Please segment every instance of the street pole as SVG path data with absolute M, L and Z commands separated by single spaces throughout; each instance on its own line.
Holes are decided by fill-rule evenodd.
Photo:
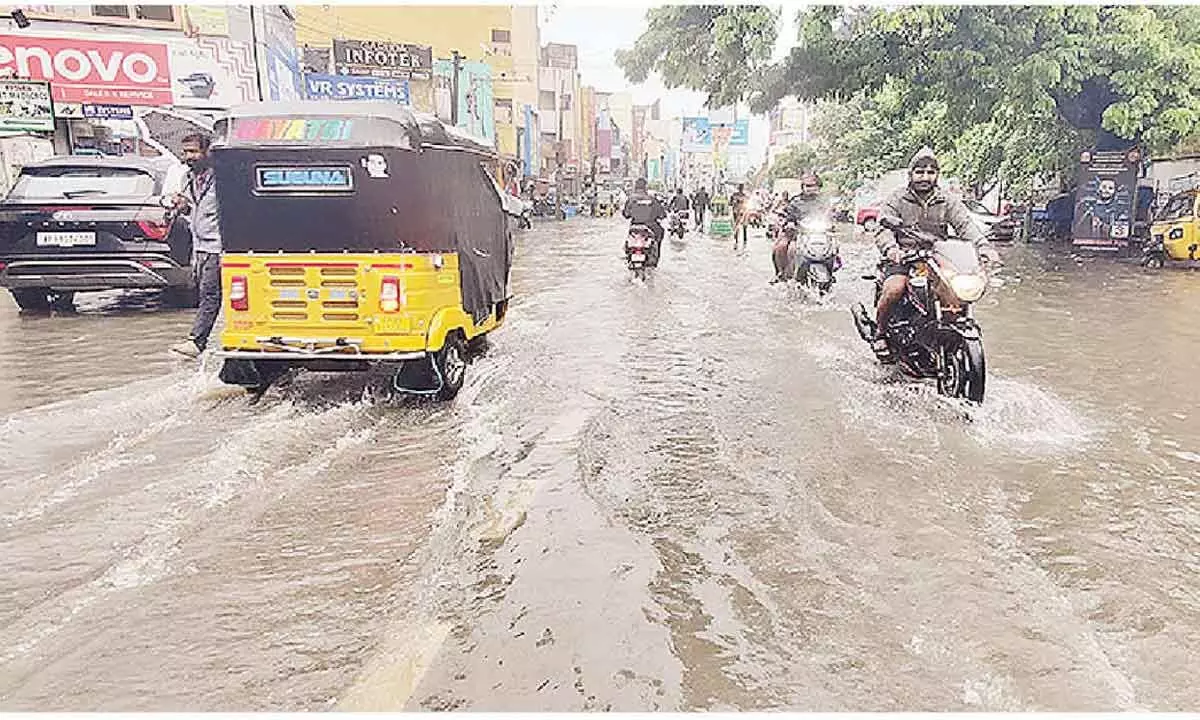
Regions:
M 263 101 L 267 99 L 264 94 L 263 90 L 262 75 L 264 68 L 260 58 L 260 51 L 257 30 L 257 24 L 254 4 L 249 5 L 249 15 L 251 30 L 252 49 L 255 71 L 256 88 L 258 93 L 258 100 Z
M 558 96 L 556 159 L 555 179 L 556 183 L 556 217 L 562 219 L 562 197 L 563 193 L 562 176 L 562 166 L 565 154 L 563 150 L 563 100 L 565 92 L 565 82 L 560 82 L 560 92 Z
M 452 85 L 451 90 L 451 121 L 454 126 L 458 126 L 458 117 L 459 79 L 461 64 L 463 57 L 457 50 L 452 50 L 452 77 L 451 81 Z

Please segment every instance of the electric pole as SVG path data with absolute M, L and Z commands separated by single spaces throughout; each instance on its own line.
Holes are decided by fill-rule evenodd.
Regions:
M 452 57 L 451 100 L 451 121 L 454 126 L 458 126 L 458 106 L 461 62 L 464 57 L 456 50 L 452 50 Z

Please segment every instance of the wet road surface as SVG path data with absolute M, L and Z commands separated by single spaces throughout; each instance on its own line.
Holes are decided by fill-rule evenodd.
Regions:
M 1200 285 L 1192 272 L 1150 272 L 1102 260 L 1080 262 L 1033 247 L 1006 249 L 1008 283 L 979 303 L 990 373 L 986 404 L 970 410 L 877 365 L 855 333 L 846 307 L 870 293 L 858 276 L 875 257 L 863 244 L 844 242 L 847 265 L 832 296 L 820 302 L 772 285 L 767 242 L 753 237 L 747 253 L 691 232 L 682 248 L 666 244 L 662 266 L 647 285 L 631 283 L 621 263 L 618 220 L 581 220 L 539 226 L 519 237 L 510 319 L 451 406 L 375 401 L 358 378 L 311 374 L 270 392 L 257 407 L 216 379 L 217 364 L 187 365 L 164 352 L 189 327 L 190 313 L 154 310 L 152 297 L 86 296 L 72 317 L 20 317 L 5 293 L 0 310 L 0 710 L 447 709 L 498 710 L 1184 710 L 1200 705 L 1192 673 L 1200 640 L 1200 438 L 1194 400 Z

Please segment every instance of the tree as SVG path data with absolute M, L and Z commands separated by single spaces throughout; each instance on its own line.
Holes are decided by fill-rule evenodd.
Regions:
M 688 87 L 710 93 L 710 103 L 749 100 L 754 111 L 767 109 L 785 95 L 863 105 L 881 117 L 860 119 L 857 139 L 896 143 L 897 139 L 877 138 L 881 128 L 899 116 L 908 136 L 925 135 L 939 140 L 938 150 L 951 152 L 953 164 L 975 177 L 1020 176 L 1071 167 L 1081 144 L 1118 138 L 1143 142 L 1156 152 L 1200 132 L 1200 8 L 1183 6 L 910 6 L 895 9 L 819 7 L 800 13 L 797 42 L 784 61 L 773 65 L 751 37 L 731 35 L 753 26 L 774 38 L 776 20 L 761 12 L 732 22 L 727 16 L 736 9 L 716 5 L 651 10 L 651 29 L 639 38 L 632 52 L 617 56 L 631 80 L 657 69 L 668 87 Z M 687 23 L 669 25 L 676 13 L 687 14 Z
M 768 174 L 772 180 L 782 178 L 797 178 L 807 171 L 814 170 L 818 161 L 817 153 L 811 147 L 804 145 L 798 145 L 790 148 L 777 158 L 771 166 Z

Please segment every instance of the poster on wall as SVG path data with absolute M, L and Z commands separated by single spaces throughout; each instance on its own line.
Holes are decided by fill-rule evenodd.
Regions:
M 1125 246 L 1129 241 L 1132 228 L 1138 171 L 1142 155 L 1137 147 L 1122 150 L 1110 151 L 1085 151 L 1080 158 L 1080 173 L 1076 199 L 1072 234 L 1073 244 L 1079 246 L 1118 248 Z
M 712 147 L 712 131 L 708 118 L 704 117 L 684 117 L 682 121 L 683 125 L 682 148 L 683 152 L 708 152 Z
M 459 74 L 458 113 L 458 126 L 475 136 L 495 141 L 495 108 L 490 67 L 486 63 L 467 61 L 460 63 Z M 434 94 L 438 117 L 449 123 L 451 118 L 450 105 L 453 67 L 450 60 L 437 60 L 434 64 Z
M 288 101 L 301 99 L 303 95 L 302 77 L 300 73 L 300 60 L 295 41 L 295 28 L 279 8 L 265 6 L 264 47 L 266 59 L 267 81 L 267 98 L 273 101 Z
M 172 43 L 170 47 L 170 61 L 171 79 L 174 104 L 179 107 L 225 109 L 254 99 L 245 96 L 241 85 L 233 76 L 226 65 L 218 61 L 213 55 L 213 51 L 192 43 Z
M 188 24 L 194 33 L 201 35 L 228 36 L 230 32 L 228 12 L 228 8 L 221 6 L 193 5 L 184 6 Z
M 49 132 L 54 131 L 54 117 L 50 86 L 47 82 L 21 80 L 1 79 L 0 84 L 0 133 Z

